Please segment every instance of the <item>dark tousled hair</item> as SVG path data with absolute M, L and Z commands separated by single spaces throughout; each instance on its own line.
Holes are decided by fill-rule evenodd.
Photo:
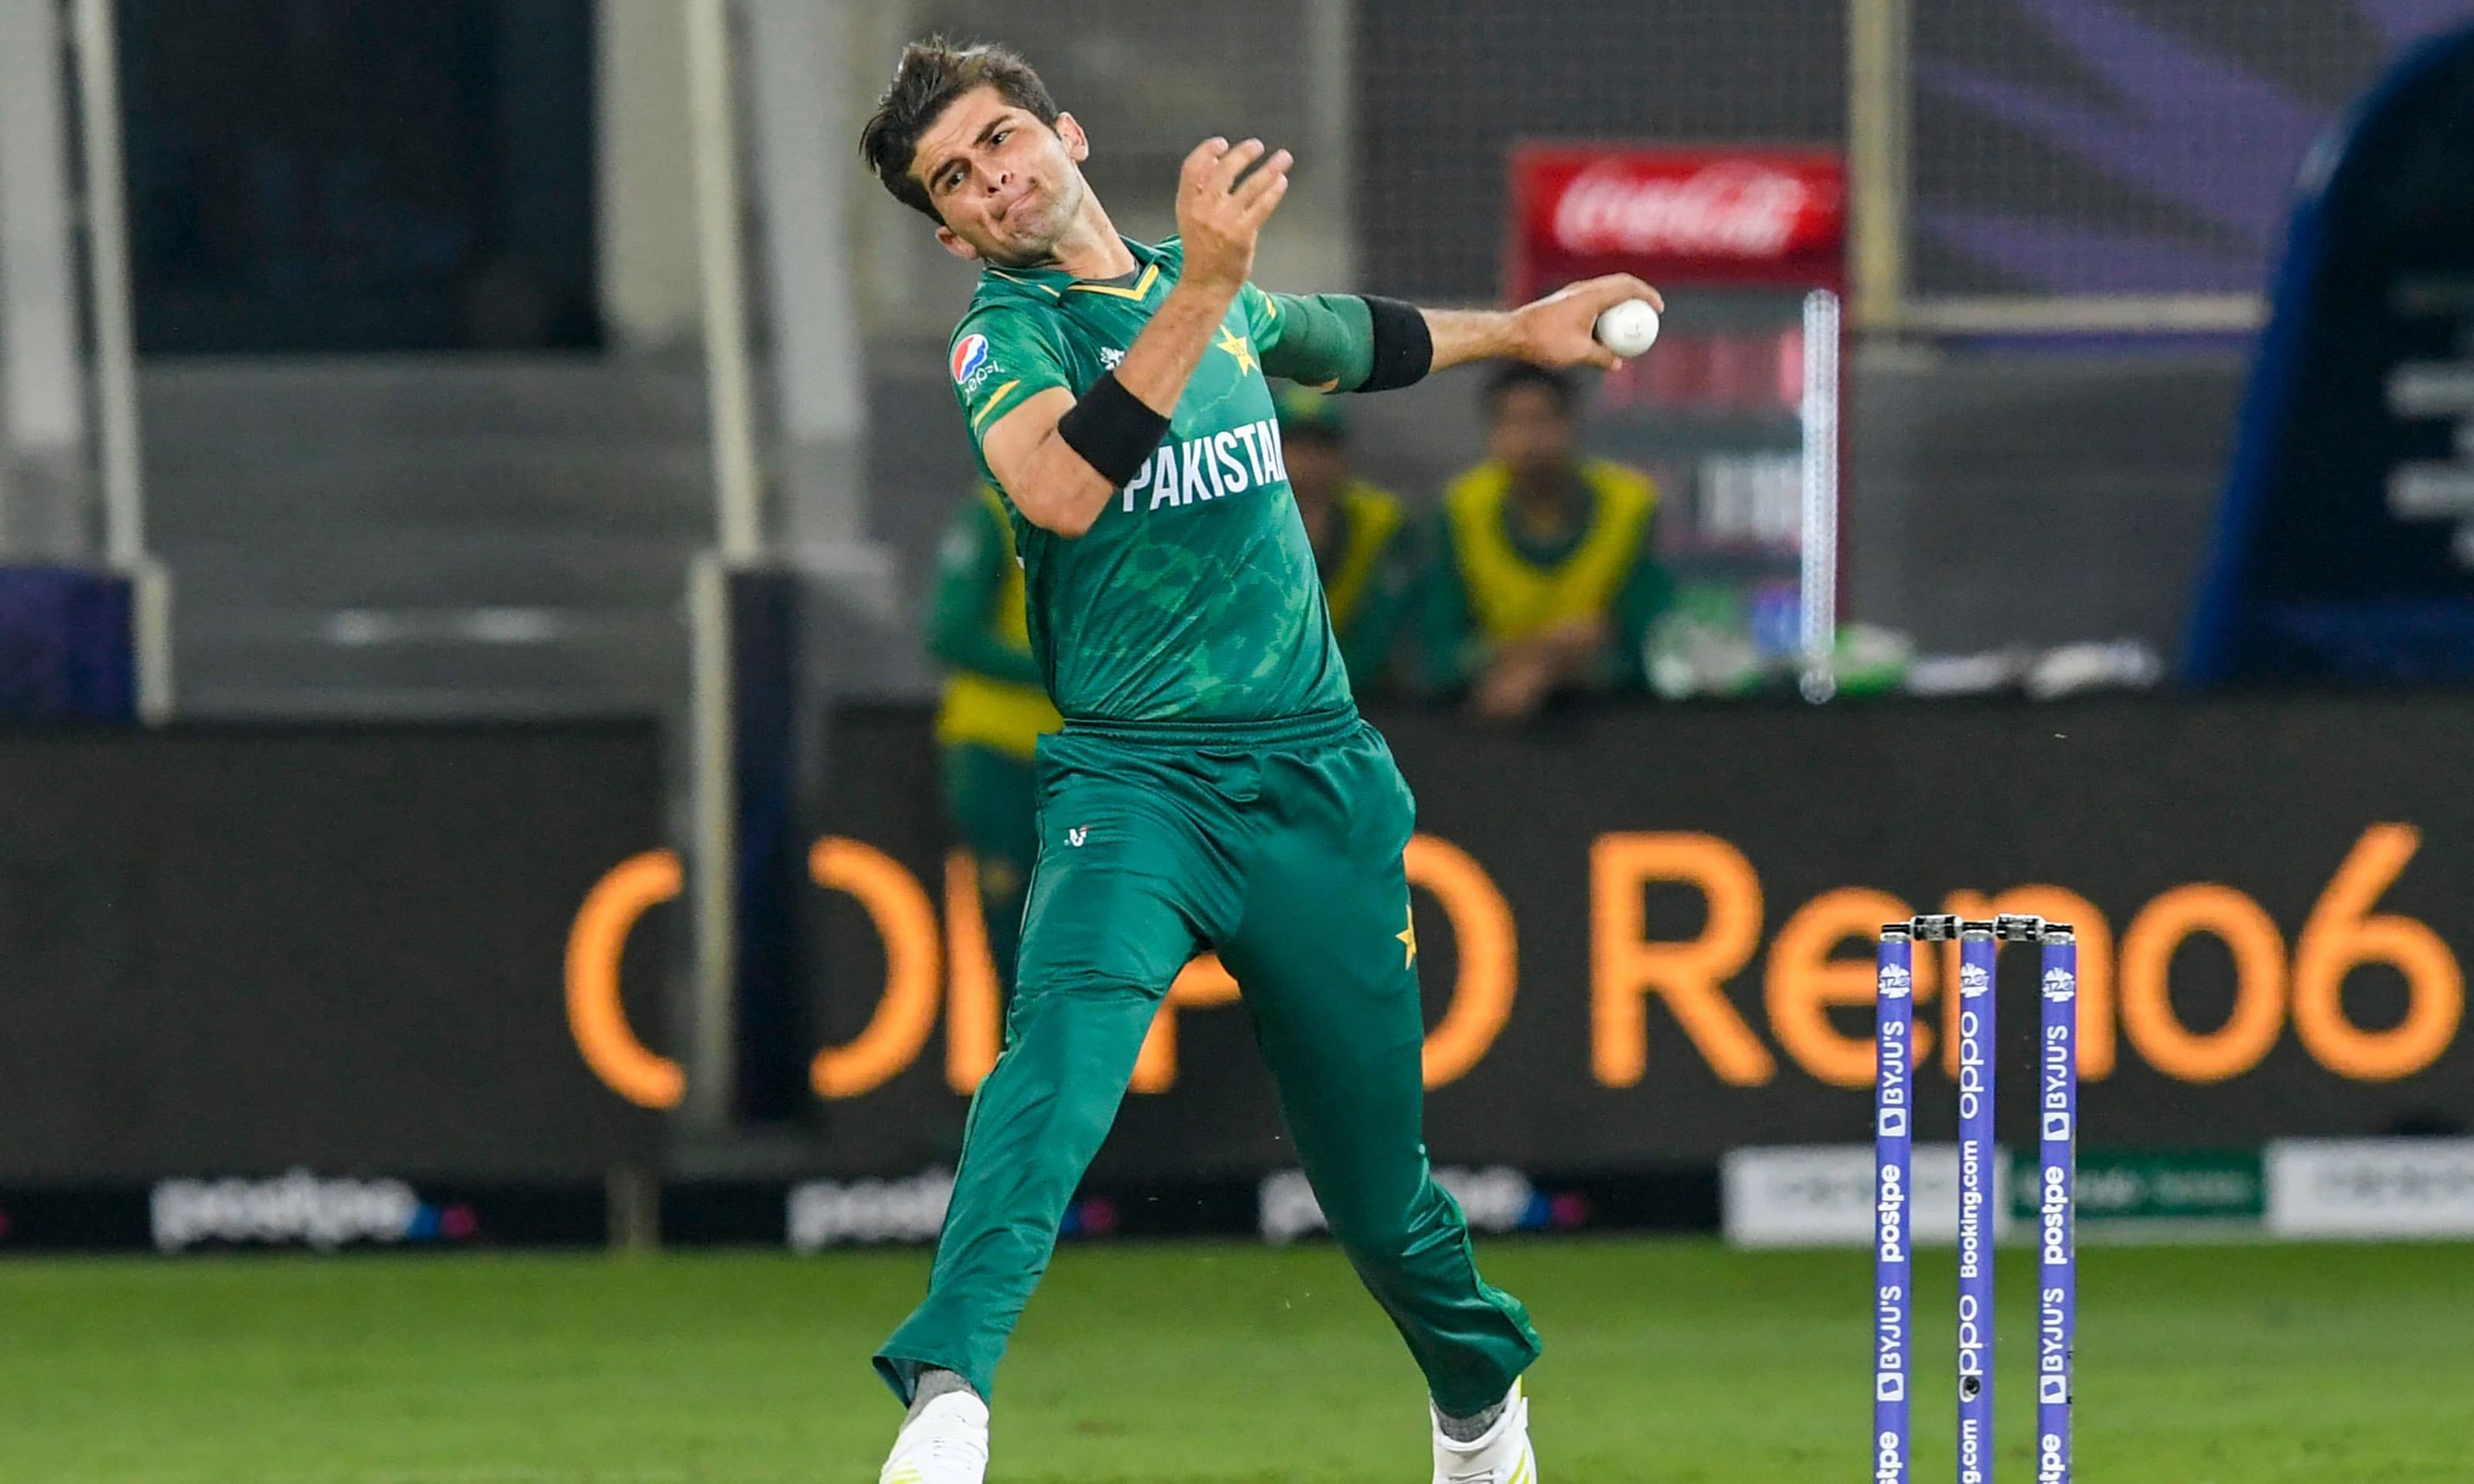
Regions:
M 1516 388 L 1531 386 L 1546 393 L 1562 417 L 1569 418 L 1578 406 L 1579 387 L 1568 373 L 1524 361 L 1513 360 L 1501 363 L 1489 376 L 1484 389 L 1484 404 L 1490 417 L 1499 413 L 1505 396 Z
M 1016 52 L 995 44 L 958 45 L 939 35 L 905 46 L 894 75 L 861 132 L 860 152 L 889 193 L 940 225 L 944 224 L 925 187 L 910 171 L 921 136 L 955 100 L 978 87 L 991 86 L 1008 103 L 1053 128 L 1060 111 L 1040 77 Z

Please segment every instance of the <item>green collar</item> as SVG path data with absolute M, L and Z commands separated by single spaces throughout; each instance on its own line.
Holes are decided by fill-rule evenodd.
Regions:
M 1158 270 L 1166 254 L 1161 248 L 1120 235 L 1120 239 L 1138 264 L 1130 279 L 1104 280 L 1080 279 L 1058 268 L 1018 268 L 982 265 L 982 274 L 1012 284 L 1043 290 L 1053 299 L 1061 298 L 1066 291 L 1080 291 L 1121 298 L 1145 299 L 1160 277 Z

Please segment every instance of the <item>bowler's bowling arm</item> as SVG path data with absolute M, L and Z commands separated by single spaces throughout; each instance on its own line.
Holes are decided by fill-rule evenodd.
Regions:
M 1552 368 L 1587 364 L 1613 371 L 1621 359 L 1594 339 L 1595 321 L 1607 308 L 1632 299 L 1644 299 L 1663 313 L 1663 299 L 1654 288 L 1631 275 L 1613 275 L 1577 283 L 1512 311 L 1425 309 L 1423 313 L 1434 346 L 1432 370 L 1438 371 L 1482 359 L 1518 359 Z

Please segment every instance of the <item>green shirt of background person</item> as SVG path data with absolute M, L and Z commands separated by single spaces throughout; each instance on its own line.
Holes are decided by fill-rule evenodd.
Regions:
M 1577 447 L 1578 389 L 1565 374 L 1517 363 L 1498 370 L 1485 388 L 1490 457 L 1450 482 L 1439 512 L 1421 621 L 1430 680 L 1442 691 L 1465 695 L 1471 711 L 1489 720 L 1515 721 L 1536 715 L 1557 693 L 1642 686 L 1642 639 L 1674 593 L 1671 577 L 1649 550 L 1657 491 L 1646 473 L 1608 461 L 1582 456 Z
M 1037 849 L 1032 757 L 1038 736 L 1058 730 L 1062 720 L 1042 686 L 1028 636 L 1025 582 L 1009 518 L 996 491 L 982 484 L 958 510 L 941 543 L 925 632 L 930 655 L 949 669 L 934 731 L 941 749 L 940 775 L 948 814 L 958 836 L 973 853 L 987 941 L 1001 985 L 1009 995 L 1030 870 Z
M 1312 547 L 1353 693 L 1362 698 L 1381 693 L 1414 584 L 1415 566 L 1406 555 L 1410 545 L 1403 507 L 1395 495 L 1353 473 L 1348 461 L 1346 422 L 1340 398 L 1305 387 L 1288 386 L 1275 395 L 1275 405 L 1290 485 Z

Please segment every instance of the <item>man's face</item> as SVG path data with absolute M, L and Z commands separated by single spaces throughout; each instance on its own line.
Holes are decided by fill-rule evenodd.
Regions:
M 1007 102 L 993 86 L 981 86 L 955 99 L 923 133 L 910 167 L 944 222 L 937 240 L 959 258 L 1023 267 L 1046 261 L 1079 209 L 1087 191 L 1077 165 L 1088 156 L 1088 142 L 1071 114 L 1061 114 L 1053 130 L 1029 112 Z
M 1498 394 L 1491 426 L 1490 453 L 1519 477 L 1530 478 L 1544 476 L 1566 465 L 1571 457 L 1575 431 L 1572 418 L 1564 412 L 1551 392 L 1533 385 L 1515 385 Z

